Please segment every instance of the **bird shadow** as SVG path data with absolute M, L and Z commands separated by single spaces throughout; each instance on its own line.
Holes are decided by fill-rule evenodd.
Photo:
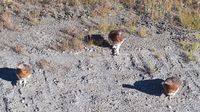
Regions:
M 162 84 L 161 83 L 165 80 L 159 79 L 153 79 L 151 80 L 146 80 L 136 81 L 133 85 L 129 84 L 122 84 L 122 87 L 125 88 L 135 89 L 139 91 L 143 92 L 150 95 L 161 96 L 164 92 L 162 86 Z
M 12 68 L 11 68 L 3 67 L 5 68 L 0 68 L 0 78 L 7 81 L 10 81 L 13 86 L 16 85 L 18 78 L 16 74 L 16 69 Z
M 111 48 L 112 47 L 107 40 L 105 40 L 103 36 L 99 34 L 91 34 L 93 35 L 88 35 L 84 37 L 84 41 L 88 44 L 91 45 L 92 44 L 96 46 L 102 47 L 106 47 Z

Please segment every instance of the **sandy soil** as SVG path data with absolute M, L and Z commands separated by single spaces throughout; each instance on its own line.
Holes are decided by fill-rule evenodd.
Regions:
M 87 27 L 81 19 L 76 19 L 58 20 L 51 17 L 47 17 L 42 20 L 41 24 L 34 26 L 27 25 L 25 22 L 17 17 L 15 17 L 15 22 L 24 29 L 20 32 L 16 32 L 5 29 L 0 33 L 0 90 L 1 88 L 0 96 L 2 100 L 0 100 L 0 111 L 3 112 L 199 112 L 200 108 L 200 79 L 199 72 L 200 62 L 199 58 L 200 56 L 199 52 L 194 53 L 197 57 L 197 61 L 186 63 L 183 54 L 183 50 L 174 42 L 174 36 L 177 32 L 172 30 L 157 34 L 155 30 L 152 27 L 152 36 L 145 38 L 141 38 L 135 35 L 126 33 L 126 40 L 121 47 L 119 56 L 112 56 L 111 51 L 108 47 L 92 46 L 85 45 L 84 49 L 68 52 L 69 51 L 62 52 L 51 49 L 48 46 L 53 43 L 63 35 L 60 29 L 65 27 L 69 27 L 73 25 L 79 26 L 83 32 Z M 165 79 L 170 76 L 178 76 L 183 82 L 183 86 L 180 92 L 175 97 L 170 100 L 163 94 L 163 90 L 160 84 Z M 14 80 L 16 80 L 15 73 L 15 69 L 19 63 L 25 63 L 30 65 L 33 70 L 33 74 L 25 87 L 19 85 L 15 86 L 12 85 Z M 22 53 L 18 54 L 12 49 L 18 46 L 22 46 Z M 103 34 L 106 40 L 107 38 L 107 34 Z M 44 64 L 40 66 L 41 59 Z

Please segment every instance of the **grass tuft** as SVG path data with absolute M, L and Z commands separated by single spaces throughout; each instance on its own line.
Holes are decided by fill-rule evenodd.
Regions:
M 105 17 L 109 15 L 111 11 L 112 5 L 111 3 L 107 1 L 108 2 L 101 3 L 101 5 L 97 6 L 93 11 L 92 10 L 90 14 L 93 18 L 94 17 L 98 16 Z
M 41 22 L 40 11 L 38 10 L 34 10 L 30 11 L 27 17 L 25 17 L 30 23 L 32 25 L 37 25 Z
M 196 39 L 200 39 L 200 33 L 195 33 L 194 35 Z
M 183 26 L 184 27 L 191 30 L 199 30 L 200 28 L 200 18 L 197 13 L 186 10 L 181 10 L 179 14 L 179 16 L 181 23 Z
M 113 23 L 110 23 L 104 20 L 97 26 L 97 29 L 102 33 L 107 33 L 112 30 L 117 28 L 117 25 Z
M 149 29 L 147 27 L 143 26 L 144 27 L 141 27 L 137 29 L 137 33 L 140 37 L 145 38 L 151 35 Z
M 6 4 L 12 4 L 13 2 L 13 0 L 3 0 L 3 3 Z
M 1 31 L 5 28 L 6 28 L 13 31 L 21 31 L 21 28 L 20 28 L 16 25 L 13 23 L 12 15 L 11 12 L 6 11 L 2 11 L 0 14 L 0 31 Z
M 195 55 L 194 56 L 194 51 L 195 53 L 198 49 L 199 51 L 200 46 L 200 43 L 198 42 L 192 42 L 186 41 L 182 41 L 179 43 L 182 49 L 184 50 L 188 61 L 196 61 L 197 59 Z
M 137 24 L 137 19 L 131 19 L 127 21 L 125 25 L 125 26 L 129 31 L 129 32 L 133 33 L 137 33 L 137 29 L 136 22 Z

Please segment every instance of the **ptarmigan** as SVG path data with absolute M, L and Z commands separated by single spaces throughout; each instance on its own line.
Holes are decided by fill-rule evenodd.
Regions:
M 28 78 L 32 75 L 32 71 L 29 65 L 25 64 L 19 64 L 19 65 L 16 70 L 16 74 L 19 80 L 20 85 L 23 85 L 23 87 L 26 83 Z
M 180 79 L 177 77 L 170 77 L 166 79 L 162 84 L 163 87 L 166 95 L 171 96 L 177 95 L 176 94 L 181 88 L 182 83 Z
M 119 51 L 121 45 L 124 41 L 125 39 L 123 35 L 121 34 L 123 33 L 122 30 L 113 30 L 109 33 L 108 37 L 112 45 L 113 53 L 115 55 L 119 55 L 120 54 Z

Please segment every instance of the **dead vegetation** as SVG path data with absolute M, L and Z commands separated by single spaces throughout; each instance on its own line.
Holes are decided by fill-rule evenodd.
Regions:
M 132 33 L 136 33 L 137 31 L 137 19 L 131 19 L 127 21 L 125 25 L 126 28 Z
M 151 36 L 150 29 L 144 26 L 140 27 L 139 27 L 136 32 L 141 38 L 145 38 Z
M 50 65 L 50 63 L 45 59 L 41 59 L 36 62 L 36 66 L 40 69 L 45 69 L 49 67 Z
M 181 47 L 184 51 L 187 63 L 188 62 L 193 61 L 197 61 L 197 57 L 193 54 L 198 51 L 200 47 L 200 43 L 198 42 L 192 42 L 185 40 L 181 41 L 179 43 Z
M 178 19 L 181 21 L 177 24 L 179 24 L 186 28 L 190 30 L 196 30 L 200 29 L 200 2 L 197 0 L 167 0 L 169 1 L 163 0 L 158 1 L 156 0 L 140 0 L 142 1 L 136 0 L 120 0 L 121 3 L 126 7 L 134 9 L 138 15 L 142 15 L 145 14 L 151 17 L 152 19 L 152 20 L 156 21 L 163 18 L 167 19 L 173 23 L 173 21 L 177 21 L 176 19 Z M 179 17 L 177 18 L 174 20 L 174 17 Z
M 157 49 L 153 48 L 149 50 L 153 53 L 153 56 L 159 60 L 160 58 L 161 60 L 161 55 L 159 51 Z
M 21 31 L 21 28 L 20 28 L 16 25 L 13 23 L 12 15 L 11 12 L 4 10 L 1 12 L 0 13 L 0 31 L 1 31 L 5 28 L 6 28 L 13 31 Z
M 79 28 L 73 25 L 69 26 L 61 29 L 60 31 L 63 32 L 63 33 L 68 35 L 72 37 L 78 38 L 82 38 L 82 33 L 79 29 Z
M 151 21 L 156 22 L 163 20 L 168 22 L 176 26 L 179 26 L 190 31 L 196 31 L 200 29 L 200 2 L 197 0 L 167 0 L 169 1 L 163 0 L 109 0 L 47 0 L 3 0 L 2 4 L 0 4 L 2 8 L 0 15 L 0 30 L 3 30 L 5 28 L 10 29 L 15 31 L 20 29 L 14 24 L 12 17 L 13 13 L 18 14 L 22 11 L 22 6 L 27 4 L 37 6 L 37 8 L 31 9 L 27 8 L 27 15 L 23 16 L 31 25 L 37 25 L 41 23 L 43 13 L 53 15 L 58 14 L 61 12 L 67 15 L 73 8 L 71 16 L 76 16 L 79 18 L 83 17 L 93 19 L 98 18 L 99 20 L 95 27 L 89 28 L 88 34 L 84 34 L 83 31 L 79 31 L 78 27 L 74 25 L 59 30 L 65 34 L 59 39 L 52 41 L 48 47 L 57 51 L 64 51 L 77 50 L 82 49 L 84 45 L 83 41 L 83 37 L 89 34 L 89 37 L 94 34 L 106 34 L 113 29 L 125 27 L 130 33 L 134 33 L 143 38 L 151 36 L 150 28 L 144 25 L 138 25 L 141 17 L 145 16 L 150 17 Z M 121 9 L 131 13 L 126 16 L 128 18 L 121 18 L 117 16 Z M 95 40 L 90 38 L 88 41 L 88 45 L 98 45 L 102 43 Z M 116 22 L 108 19 L 112 16 L 123 19 L 119 21 Z M 73 13 L 81 13 L 80 9 L 84 11 L 85 15 L 83 14 L 76 15 Z M 194 54 L 190 52 L 185 54 Z M 198 34 L 194 35 L 198 38 Z M 9 9 L 9 11 L 5 10 L 3 9 Z
M 111 12 L 112 8 L 112 6 L 111 2 L 107 1 L 104 2 L 99 5 L 96 6 L 98 7 L 93 8 L 95 9 L 91 11 L 90 15 L 93 17 L 99 16 L 103 17 L 107 17 Z
M 76 50 L 84 49 L 82 48 L 84 47 L 82 39 L 68 37 L 64 37 L 66 38 L 58 39 L 50 43 L 47 47 L 53 50 L 61 52 Z
M 184 9 L 180 11 L 179 14 L 180 19 L 182 26 L 191 30 L 195 30 L 200 29 L 200 15 L 199 17 L 198 13 L 191 11 L 186 10 L 188 9 Z
M 12 17 L 10 12 L 4 11 L 0 14 L 0 23 L 1 27 L 0 25 L 1 29 L 0 27 L 1 31 L 3 28 L 9 28 L 7 29 L 11 28 L 11 27 L 13 23 L 12 22 L 12 18 L 10 17 Z
M 38 25 L 41 21 L 40 11 L 38 10 L 33 10 L 29 12 L 27 16 L 23 17 L 27 20 L 28 20 L 28 22 L 32 25 Z
M 14 1 L 12 0 L 2 0 L 2 3 L 5 4 L 10 4 Z
M 87 6 L 87 9 L 89 14 L 88 15 L 92 17 L 101 17 L 105 18 L 111 15 L 117 15 L 116 11 L 119 11 L 115 9 L 125 9 L 131 11 L 133 10 L 138 16 L 140 16 L 144 15 L 149 16 L 154 22 L 158 21 L 163 18 L 167 21 L 170 21 L 172 25 L 173 24 L 189 29 L 187 30 L 195 31 L 199 29 L 200 29 L 200 2 L 197 0 L 167 0 L 169 1 L 163 0 L 158 1 L 156 0 L 102 0 L 47 0 L 49 1 L 43 0 L 15 0 L 17 1 L 9 0 L 3 0 L 3 6 L 7 5 L 12 7 L 13 12 L 17 12 L 19 13 L 21 9 L 19 4 L 29 4 L 35 5 L 41 7 L 49 13 L 49 14 L 54 13 L 53 15 L 55 15 L 55 13 L 58 13 L 66 10 L 66 6 L 74 7 L 78 8 L 79 7 L 83 7 Z M 29 21 L 31 25 L 36 25 L 40 23 L 41 19 L 40 11 L 34 10 L 33 10 L 29 12 L 29 13 L 25 18 Z M 130 29 L 130 32 L 136 33 L 136 28 L 137 24 L 136 21 L 134 21 L 130 19 L 126 24 L 127 29 Z M 108 24 L 106 27 L 106 22 L 102 23 L 104 24 L 100 24 L 99 28 L 100 30 L 101 28 L 104 33 L 108 28 Z M 17 4 L 19 5 L 9 5 L 11 4 Z M 0 26 L 2 26 L 2 23 L 0 23 Z
M 97 27 L 98 31 L 102 33 L 107 33 L 112 30 L 118 28 L 118 26 L 114 23 L 110 23 L 106 20 L 102 20 L 100 24 L 99 22 L 99 25 Z
M 64 32 L 64 35 L 62 35 L 61 39 L 57 39 L 49 44 L 48 47 L 48 48 L 58 51 L 62 52 L 66 51 L 77 50 L 83 49 L 84 45 L 83 42 L 83 38 L 84 36 L 82 31 L 80 31 L 78 27 L 72 26 L 73 27 L 69 27 L 71 26 L 63 28 L 60 30 L 63 34 Z

